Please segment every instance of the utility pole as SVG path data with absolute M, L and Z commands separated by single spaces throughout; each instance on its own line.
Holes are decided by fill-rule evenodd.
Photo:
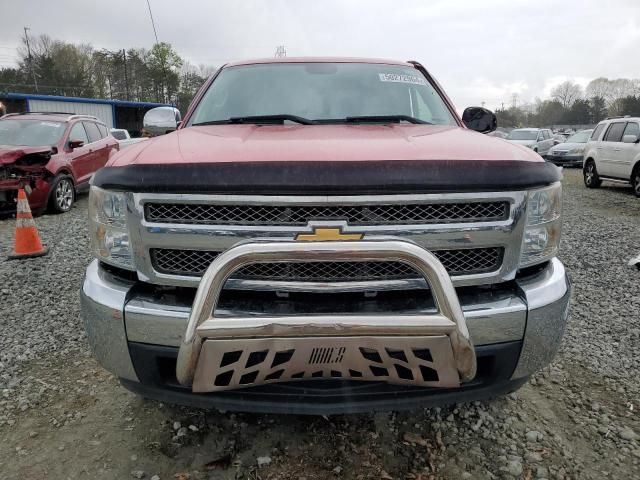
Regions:
M 28 56 L 29 64 L 33 79 L 34 86 L 37 93 L 39 92 L 37 81 L 35 73 L 33 66 L 33 59 L 30 48 L 28 33 L 27 33 L 30 28 L 26 26 L 24 26 L 25 40 L 27 46 L 28 52 Z
M 126 100 L 129 100 L 129 88 L 127 70 L 126 50 L 123 47 L 122 54 L 123 52 L 124 68 L 125 89 Z
M 512 105 L 515 110 L 517 108 L 518 94 L 516 93 L 515 92 L 512 96 Z
M 501 110 L 504 111 L 504 102 L 505 101 L 501 102 Z
M 277 58 L 281 58 L 286 57 L 287 53 L 286 54 L 286 49 L 284 45 L 279 45 L 281 46 L 277 46 L 276 51 L 274 57 Z

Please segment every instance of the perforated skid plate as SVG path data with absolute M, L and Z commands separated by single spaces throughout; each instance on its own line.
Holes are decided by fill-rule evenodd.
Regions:
M 395 384 L 451 388 L 460 386 L 459 376 L 455 365 L 449 336 L 437 336 L 373 337 L 326 337 L 205 340 L 199 357 L 192 388 L 194 392 L 208 392 L 230 390 L 271 383 L 300 380 L 335 378 L 366 381 L 383 381 Z

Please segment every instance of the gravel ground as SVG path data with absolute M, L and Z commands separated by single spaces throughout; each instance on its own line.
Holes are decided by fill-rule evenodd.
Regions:
M 640 250 L 640 202 L 627 187 L 606 186 L 598 190 L 585 190 L 577 169 L 565 172 L 565 226 L 561 257 L 570 271 L 574 285 L 572 311 L 563 347 L 555 362 L 516 393 L 491 401 L 410 412 L 328 417 L 229 414 L 183 408 L 146 401 L 124 391 L 113 377 L 101 369 L 88 353 L 79 312 L 78 292 L 89 255 L 86 225 L 86 197 L 82 197 L 69 215 L 40 217 L 37 221 L 42 236 L 52 249 L 47 257 L 17 262 L 0 261 L 0 461 L 0 478 L 58 478 L 237 479 L 388 479 L 483 478 L 563 479 L 640 478 L 640 423 L 638 419 L 640 322 L 640 273 L 625 263 Z M 12 220 L 0 221 L 0 255 L 4 258 L 11 245 L 14 225 Z

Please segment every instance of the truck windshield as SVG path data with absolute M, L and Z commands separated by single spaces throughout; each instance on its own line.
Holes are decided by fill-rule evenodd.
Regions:
M 51 146 L 57 144 L 65 131 L 65 122 L 30 120 L 5 119 L 0 121 L 0 145 L 19 146 Z
M 322 123 L 358 123 L 357 117 L 364 117 L 361 123 L 371 123 L 408 121 L 412 123 L 427 123 L 443 125 L 456 125 L 455 120 L 442 98 L 422 74 L 416 69 L 399 65 L 354 63 L 273 63 L 231 67 L 223 69 L 203 97 L 189 121 L 189 125 L 209 123 L 263 123 L 270 116 L 271 123 L 291 120 L 283 117 L 297 117 L 297 123 L 308 121 Z M 263 117 L 252 122 L 249 117 Z
M 510 140 L 536 140 L 538 136 L 538 131 L 524 130 L 513 130 L 508 134 L 507 139 Z

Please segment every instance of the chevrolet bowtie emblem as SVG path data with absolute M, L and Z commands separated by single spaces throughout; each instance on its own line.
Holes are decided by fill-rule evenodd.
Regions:
M 365 234 L 360 233 L 348 234 L 342 233 L 341 228 L 315 228 L 312 234 L 305 234 L 301 233 L 296 235 L 295 240 L 300 241 L 350 241 L 361 240 Z

